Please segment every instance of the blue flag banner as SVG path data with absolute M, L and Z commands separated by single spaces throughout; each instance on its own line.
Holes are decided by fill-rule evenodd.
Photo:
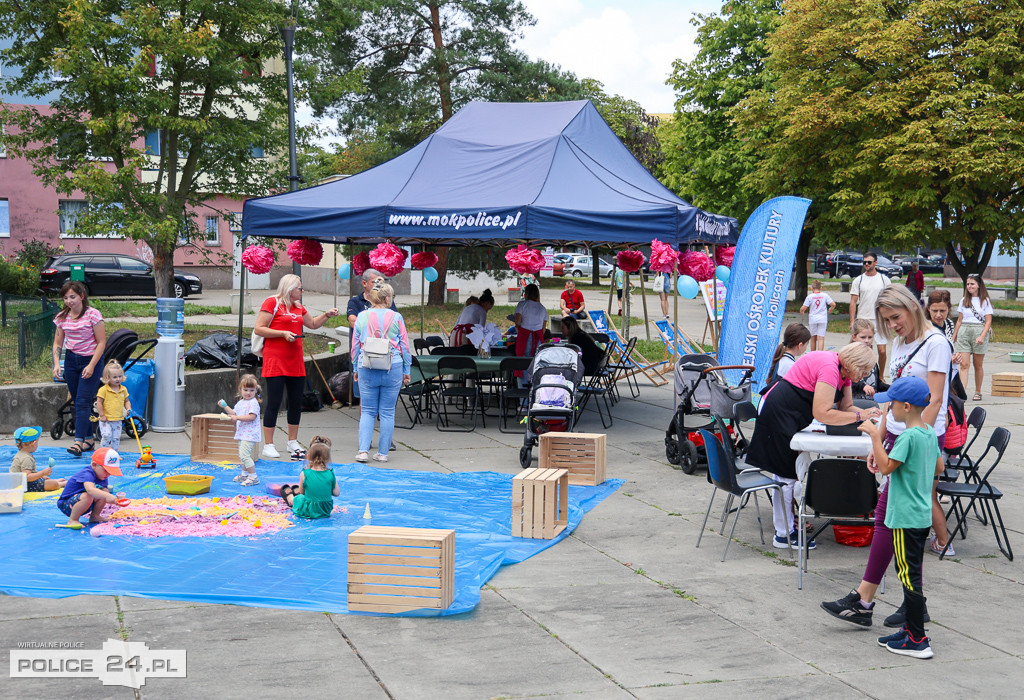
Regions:
M 760 205 L 744 224 L 736 249 L 729 281 L 725 309 L 719 341 L 718 360 L 721 365 L 752 365 L 756 367 L 753 379 L 755 387 L 762 386 L 769 371 L 772 357 L 780 339 L 794 258 L 803 224 L 811 199 L 787 196 L 772 199 Z M 742 373 L 729 372 L 729 381 L 737 381 Z

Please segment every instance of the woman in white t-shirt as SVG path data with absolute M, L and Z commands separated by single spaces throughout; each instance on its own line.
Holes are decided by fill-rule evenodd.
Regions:
M 982 399 L 982 385 L 984 376 L 983 363 L 991 333 L 993 309 L 986 287 L 980 275 L 972 274 L 967 277 L 964 295 L 958 306 L 958 316 L 953 334 L 953 340 L 956 352 L 961 353 L 960 364 L 964 386 L 967 385 L 970 366 L 973 358 L 973 364 L 975 371 L 975 384 L 976 390 L 972 400 L 978 401 Z
M 517 327 L 516 346 L 516 355 L 522 357 L 532 357 L 543 340 L 547 321 L 547 312 L 544 306 L 539 301 L 539 287 L 535 284 L 529 284 L 524 289 L 524 299 L 517 305 L 512 319 Z

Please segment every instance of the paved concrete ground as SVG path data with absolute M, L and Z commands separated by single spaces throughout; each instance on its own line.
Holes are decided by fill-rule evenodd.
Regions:
M 891 655 L 874 644 L 883 618 L 902 602 L 894 575 L 878 601 L 875 626 L 867 630 L 843 624 L 819 610 L 819 601 L 841 597 L 860 580 L 868 550 L 839 546 L 828 533 L 820 538 L 801 592 L 796 589 L 797 573 L 786 552 L 761 545 L 753 510 L 743 512 L 726 562 L 720 562 L 723 544 L 715 517 L 699 550 L 694 545 L 711 490 L 702 472 L 688 477 L 666 464 L 662 436 L 671 412 L 671 390 L 642 384 L 642 398 L 619 403 L 609 435 L 608 473 L 627 482 L 586 517 L 571 538 L 525 562 L 502 570 L 485 586 L 479 607 L 464 615 L 431 619 L 363 617 L 117 597 L 82 596 L 60 600 L 0 597 L 0 664 L 7 664 L 10 649 L 27 642 L 82 642 L 88 650 L 119 634 L 157 649 L 187 649 L 187 679 L 151 679 L 139 690 L 101 686 L 98 680 L 12 679 L 0 684 L 0 697 L 252 697 L 436 698 L 457 699 L 548 697 L 616 698 L 739 697 L 947 697 L 981 693 L 988 697 L 1019 697 L 1024 671 L 1024 625 L 1020 624 L 1023 566 L 998 554 L 991 531 L 972 521 L 968 539 L 956 542 L 957 556 L 944 562 L 927 555 L 925 573 L 935 659 L 924 662 Z M 388 468 L 447 472 L 477 470 L 517 473 L 521 436 L 499 434 L 494 426 L 471 434 L 444 433 L 422 426 L 395 434 L 399 445 Z M 1024 431 L 1024 400 L 985 398 L 989 418 L 983 438 L 1001 424 L 1013 432 L 1012 447 L 996 474 L 1012 545 L 1024 552 L 1024 456 L 1019 448 Z M 346 462 L 355 452 L 355 410 L 328 410 L 303 416 L 301 438 L 325 431 L 334 439 L 336 462 Z M 187 452 L 188 434 L 150 435 L 151 443 L 158 452 Z M 991 353 L 988 371 L 1017 370 L 1003 353 L 1008 347 Z M 587 411 L 579 430 L 601 432 L 596 414 Z

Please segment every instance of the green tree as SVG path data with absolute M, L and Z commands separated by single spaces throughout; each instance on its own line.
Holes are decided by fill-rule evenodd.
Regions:
M 917 244 L 944 247 L 959 275 L 984 271 L 999 235 L 1008 246 L 1021 239 L 1024 171 L 1020 76 L 1024 68 L 1024 7 L 1019 3 L 980 3 L 968 0 L 891 0 L 885 3 L 841 0 L 789 0 L 784 18 L 769 40 L 772 85 L 751 94 L 734 112 L 749 147 L 762 157 L 751 180 L 763 187 L 788 182 L 811 183 L 809 196 L 826 196 L 816 219 L 824 231 L 864 246 L 909 247 Z
M 336 116 L 344 137 L 372 133 L 372 140 L 388 142 L 404 152 L 432 133 L 466 103 L 475 99 L 497 101 L 533 101 L 579 98 L 584 93 L 575 77 L 541 61 L 533 61 L 512 45 L 523 28 L 535 22 L 519 0 L 355 0 L 347 5 L 362 18 L 357 29 L 322 45 L 323 49 L 314 58 L 319 62 L 310 85 L 310 98 L 318 115 Z M 439 279 L 430 285 L 430 304 L 443 303 L 448 263 L 448 248 L 437 247 Z M 350 93 L 327 80 L 332 75 L 351 75 L 360 81 L 358 88 Z
M 193 209 L 214 192 L 235 196 L 266 194 L 273 184 L 271 158 L 253 157 L 255 147 L 271 157 L 285 140 L 284 77 L 263 72 L 263 59 L 282 53 L 277 28 L 288 10 L 276 0 L 248 0 L 236 3 L 187 0 L 0 0 L 0 21 L 12 43 L 0 56 L 0 63 L 20 65 L 22 73 L 0 84 L 7 94 L 26 94 L 47 100 L 48 108 L 0 106 L 0 120 L 9 124 L 5 139 L 11 156 L 28 158 L 44 183 L 62 193 L 83 192 L 93 205 L 77 222 L 76 233 L 94 235 L 115 230 L 133 240 L 146 242 L 153 250 L 158 295 L 171 295 L 173 252 L 184 242 L 203 233 L 193 220 Z M 147 133 L 160 136 L 146 147 Z

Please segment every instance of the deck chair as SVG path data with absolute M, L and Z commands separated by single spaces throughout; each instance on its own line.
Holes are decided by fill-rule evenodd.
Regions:
M 615 327 L 610 321 L 603 310 L 588 311 L 596 332 L 606 334 L 609 338 L 611 345 L 611 360 L 615 363 L 622 363 L 627 351 L 626 345 Z M 641 372 L 656 386 L 668 385 L 668 381 L 655 369 L 665 361 L 655 363 L 651 362 L 634 350 L 627 359 L 629 363 L 629 369 L 619 373 L 617 378 L 622 379 L 626 373 L 633 375 Z

